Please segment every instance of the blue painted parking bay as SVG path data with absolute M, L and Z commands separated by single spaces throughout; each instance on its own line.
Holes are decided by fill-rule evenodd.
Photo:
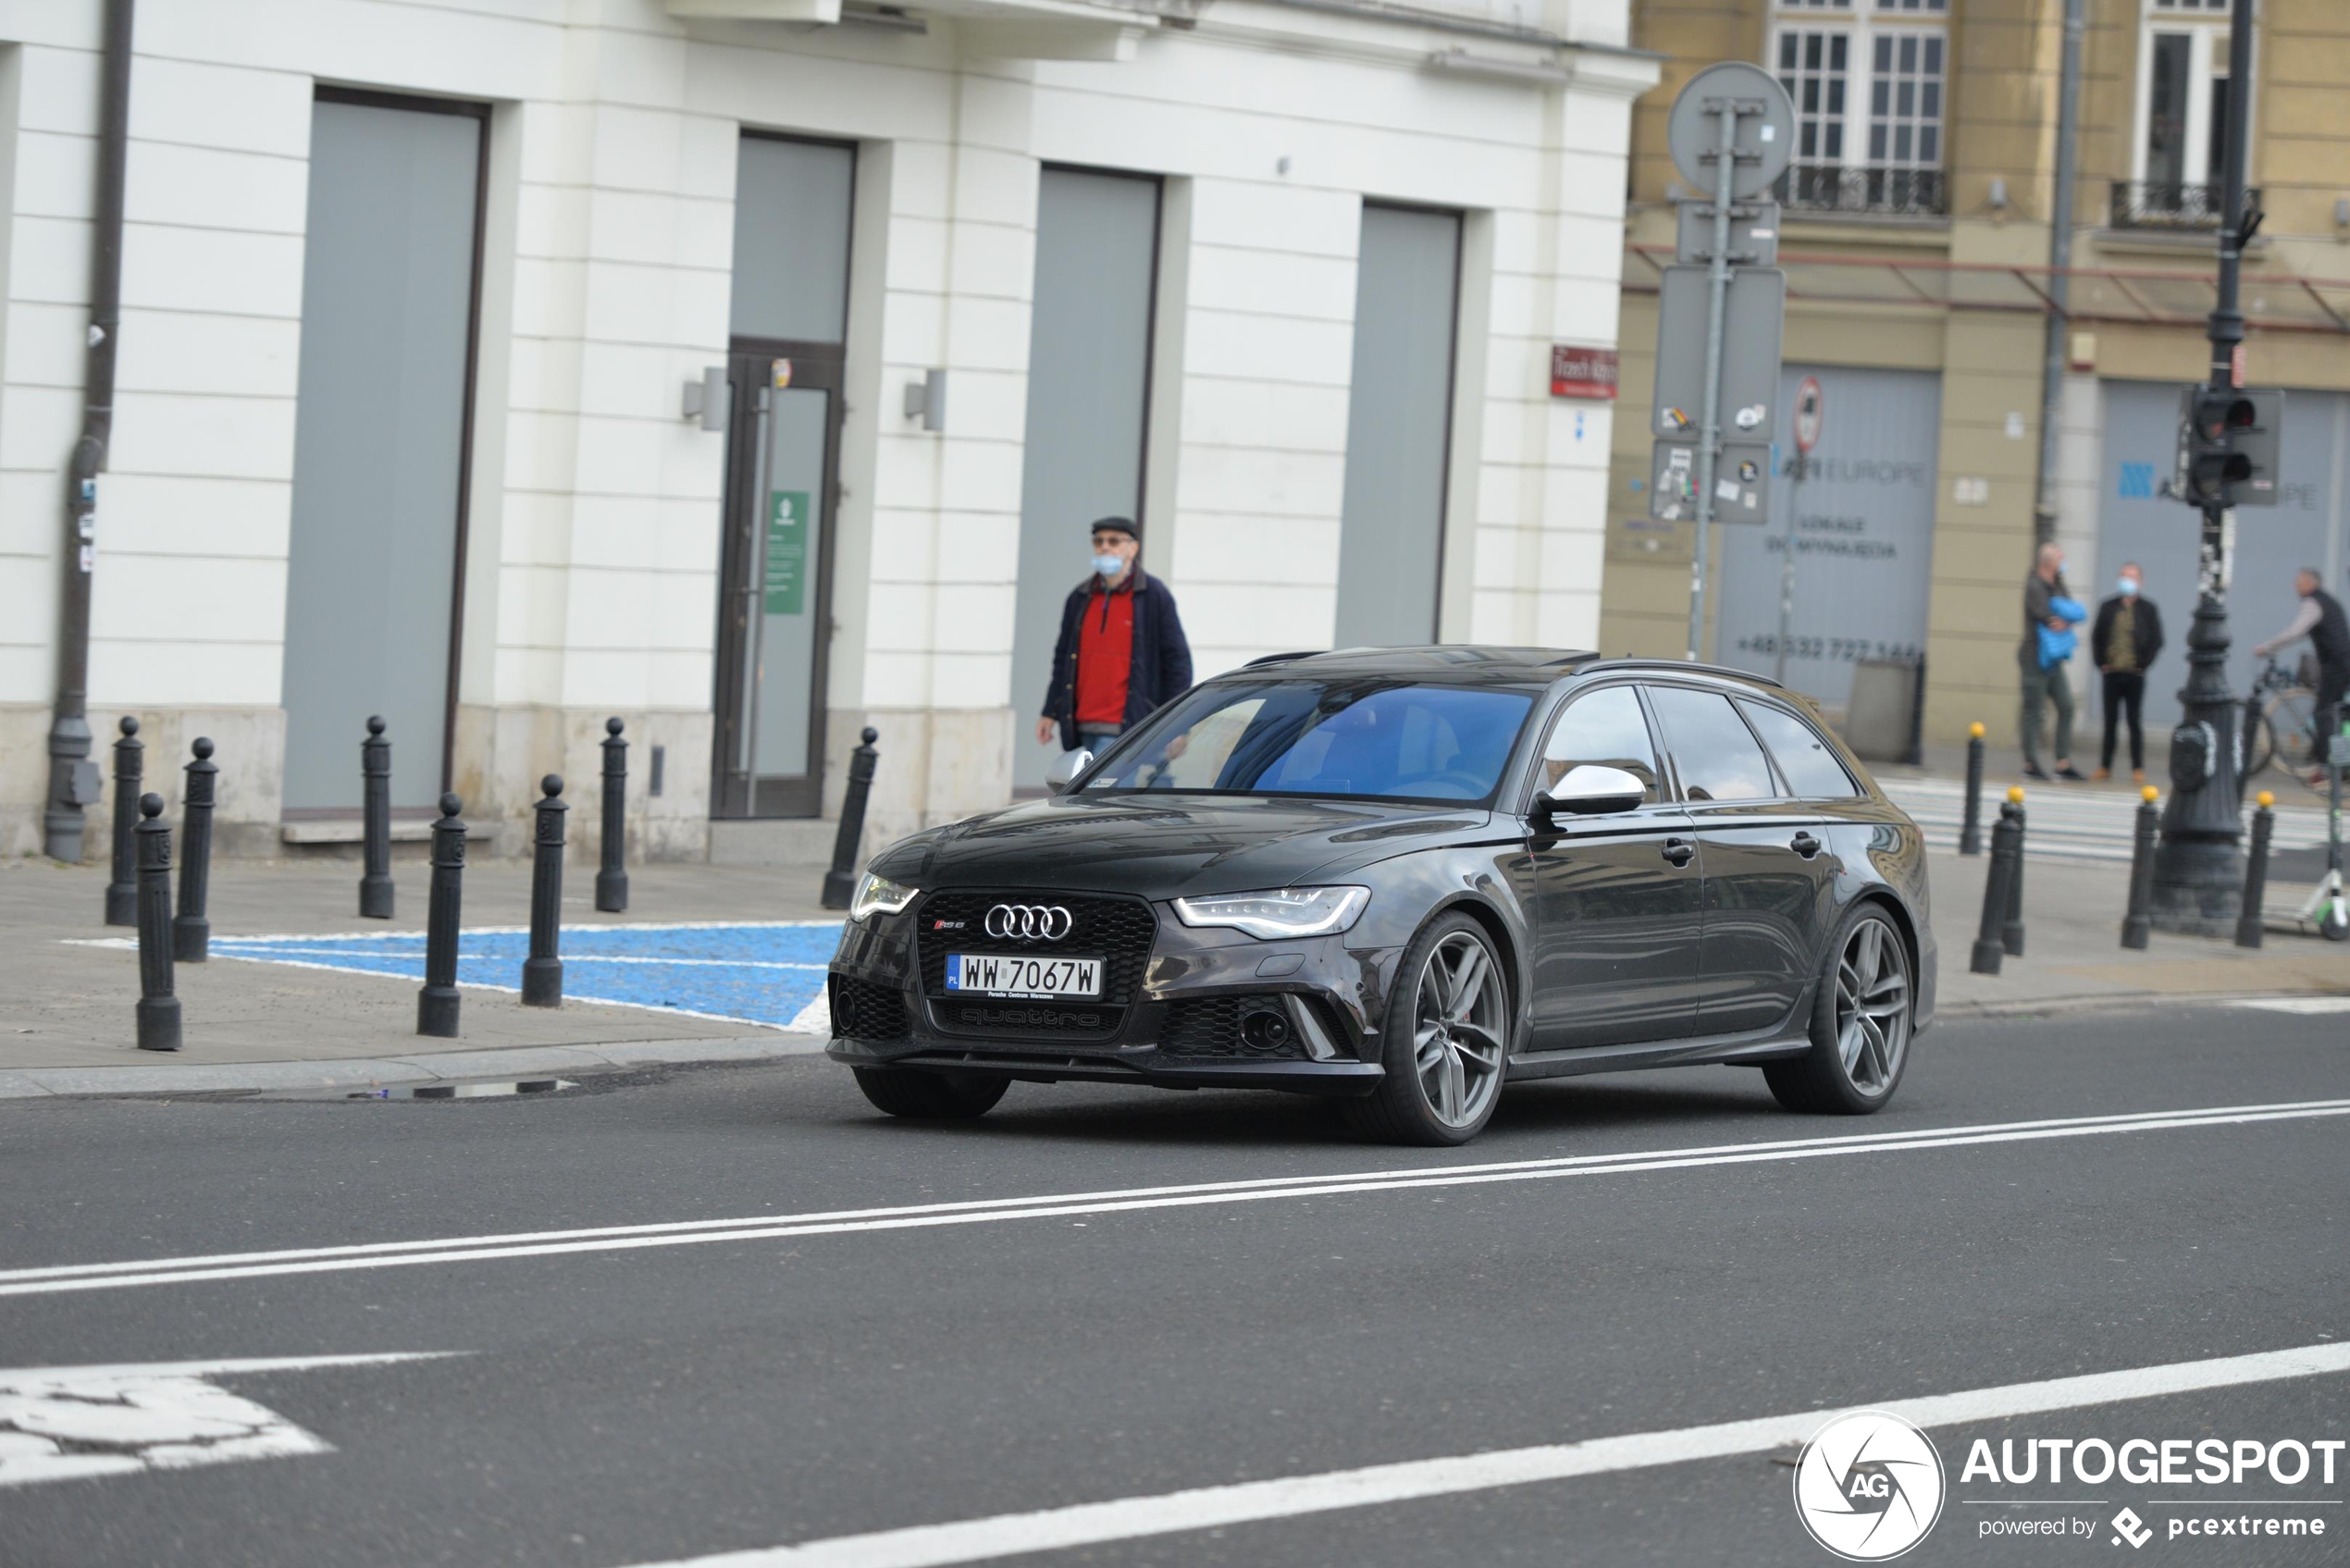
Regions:
M 830 1022 L 822 1004 L 825 971 L 842 930 L 839 921 L 621 925 L 563 928 L 561 938 L 565 999 L 664 1009 L 731 1022 L 827 1031 Z M 213 957 L 423 980 L 426 939 L 423 932 L 366 932 L 323 935 L 214 936 L 209 948 Z M 458 980 L 464 985 L 517 992 L 529 938 L 522 928 L 468 930 L 461 936 Z

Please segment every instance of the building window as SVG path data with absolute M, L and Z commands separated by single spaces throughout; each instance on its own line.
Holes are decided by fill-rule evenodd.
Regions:
M 2228 73 L 2229 0 L 2144 0 L 2132 179 L 2115 185 L 2111 218 L 2115 227 L 2208 228 L 2216 227 L 2223 216 L 2227 117 L 2231 85 Z
M 1943 168 L 1948 40 L 1938 20 L 1947 16 L 1948 0 L 1781 0 L 1771 59 L 1796 108 L 1796 155 L 1776 193 L 1788 207 L 1829 211 L 1937 214 L 1947 211 Z

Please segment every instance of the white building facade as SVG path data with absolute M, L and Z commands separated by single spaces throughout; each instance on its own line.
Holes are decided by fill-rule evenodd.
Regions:
M 121 714 L 142 719 L 149 786 L 170 792 L 193 735 L 217 743 L 224 844 L 254 850 L 355 820 L 365 720 L 388 718 L 397 808 L 418 816 L 446 789 L 510 848 L 548 772 L 588 796 L 608 716 L 626 723 L 632 851 L 662 858 L 756 851 L 761 825 L 835 812 L 860 730 L 881 735 L 871 833 L 884 836 L 998 805 L 1042 775 L 1034 729 L 1059 602 L 1083 574 L 1093 517 L 1139 517 L 1146 568 L 1174 590 L 1202 678 L 1261 654 L 1347 642 L 1460 640 L 1591 647 L 1598 629 L 1611 403 L 1551 394 L 1552 346 L 1614 347 L 1630 101 L 1657 79 L 1653 59 L 1626 48 L 1627 0 L 1391 5 L 1380 0 L 956 0 L 887 6 L 826 0 L 143 0 L 132 47 L 118 390 L 92 549 L 89 715 L 100 764 Z M 0 851 L 39 851 L 68 549 L 66 468 L 81 420 L 103 33 L 100 0 L 0 1 Z

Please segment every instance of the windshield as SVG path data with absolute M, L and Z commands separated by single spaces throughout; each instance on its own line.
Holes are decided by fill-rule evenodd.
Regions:
M 1084 784 L 1084 791 L 1155 790 L 1220 794 L 1289 794 L 1454 802 L 1490 799 L 1532 705 L 1532 693 L 1357 678 L 1344 681 L 1274 680 L 1197 688 L 1162 713 Z

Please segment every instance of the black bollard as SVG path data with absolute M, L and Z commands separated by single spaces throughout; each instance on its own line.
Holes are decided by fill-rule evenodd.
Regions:
M 627 907 L 628 881 L 625 869 L 625 805 L 627 742 L 621 737 L 625 722 L 616 715 L 606 720 L 607 737 L 602 743 L 600 862 L 596 883 L 595 907 L 601 912 L 625 912 Z
M 183 796 L 182 860 L 178 895 L 178 913 L 172 926 L 175 961 L 199 964 L 208 958 L 209 924 L 206 913 L 209 854 L 218 768 L 211 759 L 215 747 L 208 738 L 199 736 L 192 744 L 194 760 L 186 765 Z
M 2004 949 L 2001 934 L 2008 905 L 2010 881 L 2020 854 L 2020 833 L 2015 815 L 2019 809 L 2012 803 L 2003 805 L 1991 836 L 1991 850 L 1978 933 L 1971 953 L 1971 972 L 1996 976 L 2001 972 Z
M 1985 766 L 1985 726 L 1977 721 L 1971 725 L 1967 752 L 1963 817 L 1958 852 L 1963 856 L 1973 856 L 1982 852 L 1981 818 L 1981 793 Z
M 368 738 L 362 743 L 363 789 L 363 875 L 359 884 L 359 915 L 363 918 L 390 920 L 394 914 L 394 886 L 390 872 L 390 743 L 383 737 L 387 722 L 378 715 L 366 720 Z
M 140 725 L 135 717 L 123 716 L 118 722 L 120 737 L 114 745 L 114 790 L 112 875 L 105 893 L 105 924 L 133 927 L 137 922 L 137 890 L 134 831 L 139 821 L 143 746 L 136 737 Z
M 459 1035 L 460 994 L 456 985 L 461 922 L 461 887 L 466 844 L 467 826 L 459 819 L 463 800 L 451 792 L 439 797 L 440 818 L 433 824 L 425 982 L 419 994 L 417 1034 L 451 1039 Z
M 2251 838 L 2242 895 L 2242 905 L 2233 943 L 2239 947 L 2256 949 L 2262 947 L 2264 935 L 2263 910 L 2268 859 L 2274 829 L 2273 795 L 2264 790 L 2257 796 L 2257 809 L 2254 812 Z
M 536 804 L 536 826 L 528 956 L 523 969 L 521 999 L 525 1006 L 555 1007 L 562 1006 L 563 969 L 559 954 L 559 928 L 566 805 L 560 797 L 564 783 L 559 775 L 550 773 L 542 781 L 543 798 Z
M 169 824 L 161 820 L 165 805 L 162 796 L 149 792 L 136 802 L 142 820 L 136 826 L 138 950 L 142 995 L 136 1006 L 136 1043 L 139 1050 L 177 1052 L 181 1046 L 181 1009 L 174 993 Z
M 2009 792 L 2009 805 L 2001 809 L 2003 818 L 2011 810 L 2014 823 L 2014 854 L 2008 883 L 2008 897 L 2002 931 L 2002 943 L 2005 953 L 2010 957 L 2023 957 L 2025 950 L 2025 929 L 2022 915 L 2026 821 L 2023 805 L 2024 792 L 2020 786 L 2011 786 Z
M 2158 793 L 2155 786 L 2147 785 L 2142 789 L 2142 803 L 2135 815 L 2133 858 L 2127 907 L 2121 928 L 2121 945 L 2126 949 L 2142 950 L 2148 946 L 2150 929 L 2151 879 L 2159 813 L 2157 803 Z
M 822 905 L 828 909 L 847 909 L 850 905 L 856 880 L 855 868 L 872 781 L 877 764 L 877 730 L 867 726 L 861 733 L 861 744 L 852 750 L 832 863 L 822 884 Z

